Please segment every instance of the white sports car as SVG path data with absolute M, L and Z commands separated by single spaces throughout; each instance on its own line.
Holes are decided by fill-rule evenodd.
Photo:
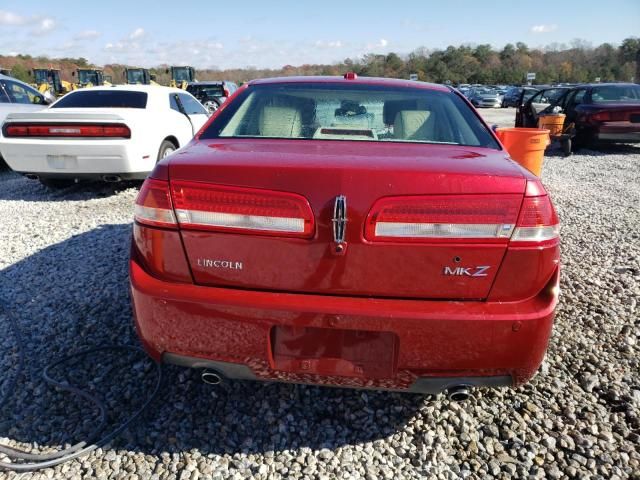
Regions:
M 8 114 L 2 128 L 0 152 L 11 169 L 41 182 L 50 187 L 63 187 L 82 179 L 102 180 L 112 182 L 128 179 L 144 179 L 158 161 L 188 143 L 208 119 L 208 112 L 192 95 L 180 89 L 157 86 L 126 85 L 83 89 L 69 93 L 46 109 L 38 112 Z

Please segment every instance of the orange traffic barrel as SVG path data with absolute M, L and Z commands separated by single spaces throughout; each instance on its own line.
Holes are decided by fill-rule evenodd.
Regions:
M 540 115 L 538 121 L 538 128 L 543 129 L 548 129 L 551 136 L 558 136 L 562 134 L 564 130 L 564 124 L 566 116 L 567 115 L 559 113 L 557 114 L 552 114 Z
M 496 134 L 503 145 L 511 157 L 511 158 L 539 177 L 541 174 L 544 155 L 544 151 L 550 142 L 549 129 L 527 128 L 497 128 Z

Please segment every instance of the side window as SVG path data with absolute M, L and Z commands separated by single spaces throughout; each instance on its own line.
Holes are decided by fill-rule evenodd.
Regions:
M 543 94 L 545 92 L 538 92 L 530 98 L 531 103 L 544 103 L 544 99 Z
M 577 91 L 571 102 L 572 106 L 576 106 L 584 102 L 585 95 L 586 93 L 586 89 L 582 89 Z
M 200 102 L 199 102 L 189 94 L 179 93 L 179 97 L 187 114 L 191 115 L 196 114 L 201 114 L 206 115 L 207 111 Z
M 9 97 L 7 95 L 1 85 L 0 86 L 0 103 L 10 103 Z
M 23 86 L 15 82 L 5 80 L 3 84 L 8 95 L 13 103 L 27 104 L 40 103 L 40 102 L 34 99 L 40 95 L 35 92 L 30 91 Z
M 175 95 L 176 94 L 173 93 L 169 94 L 170 108 L 175 111 L 180 113 L 180 110 L 177 103 L 175 99 Z

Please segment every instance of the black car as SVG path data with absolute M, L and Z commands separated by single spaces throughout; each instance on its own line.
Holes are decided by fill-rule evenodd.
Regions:
M 508 89 L 503 98 L 502 103 L 502 108 L 512 107 L 516 107 L 519 105 L 521 98 L 524 92 L 525 98 L 529 98 L 539 90 L 539 88 L 527 86 L 524 87 L 514 86 Z
M 192 82 L 187 85 L 187 91 L 199 100 L 211 113 L 218 109 L 237 89 L 238 87 L 235 83 L 227 81 L 206 81 L 204 82 Z
M 572 148 L 600 143 L 640 143 L 640 85 L 628 83 L 596 83 L 565 87 L 554 87 L 541 90 L 526 100 L 522 97 L 516 112 L 515 127 L 537 127 L 539 116 L 551 113 L 565 113 L 564 130 L 572 132 Z

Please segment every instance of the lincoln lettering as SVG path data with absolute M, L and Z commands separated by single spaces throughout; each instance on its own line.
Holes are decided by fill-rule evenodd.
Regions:
M 217 268 L 222 269 L 243 270 L 243 263 L 226 260 L 209 259 L 197 258 L 197 266 L 205 268 Z

